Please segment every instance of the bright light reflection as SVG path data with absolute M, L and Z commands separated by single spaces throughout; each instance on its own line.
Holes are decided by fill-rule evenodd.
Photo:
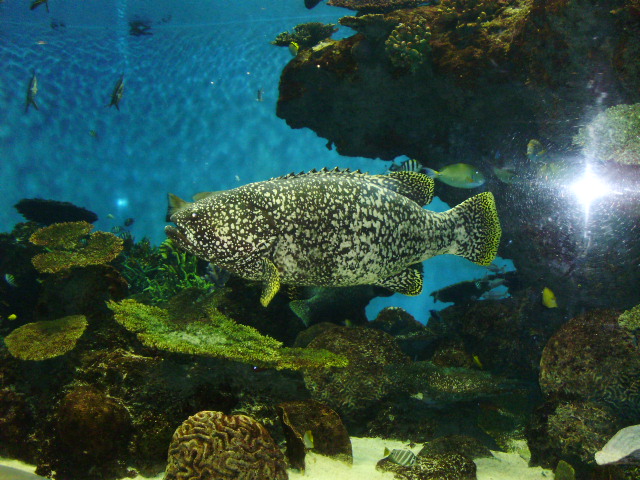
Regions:
M 116 199 L 116 206 L 120 209 L 128 207 L 129 203 L 129 201 L 128 199 L 124 197 L 121 197 Z
M 584 175 L 570 187 L 577 199 L 584 209 L 586 214 L 588 215 L 591 205 L 594 201 L 612 192 L 608 184 L 591 171 L 590 165 L 587 165 Z

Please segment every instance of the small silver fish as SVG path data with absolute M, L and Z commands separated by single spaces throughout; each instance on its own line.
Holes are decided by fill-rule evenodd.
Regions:
M 480 300 L 500 300 L 508 297 L 508 291 L 488 291 L 483 294 L 479 299 Z
M 37 110 L 39 109 L 37 104 L 35 100 L 36 95 L 38 91 L 38 82 L 35 71 L 34 72 L 28 86 L 26 97 L 25 112 L 26 113 L 31 105 Z
M 394 449 L 390 451 L 385 448 L 384 454 L 386 458 L 392 462 L 402 466 L 411 466 L 416 463 L 417 457 L 415 453 L 410 450 L 406 449 Z
M 480 290 L 486 290 L 484 291 L 492 290 L 506 283 L 506 279 L 502 278 L 498 278 L 490 279 L 485 278 L 480 280 L 476 281 L 475 286 Z
M 264 90 L 261 88 L 257 90 L 257 92 L 256 101 L 261 102 L 263 101 L 263 96 Z
M 115 106 L 119 112 L 119 104 L 123 96 L 124 90 L 124 75 L 123 73 L 114 86 L 113 92 L 112 92 L 110 104 L 109 103 L 108 107 Z

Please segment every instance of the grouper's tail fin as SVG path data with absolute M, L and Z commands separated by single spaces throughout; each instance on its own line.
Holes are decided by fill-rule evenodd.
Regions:
M 453 242 L 448 253 L 459 255 L 479 265 L 486 266 L 491 264 L 496 256 L 502 232 L 493 195 L 491 192 L 484 192 L 468 199 L 447 212 L 453 228 L 454 235 Z

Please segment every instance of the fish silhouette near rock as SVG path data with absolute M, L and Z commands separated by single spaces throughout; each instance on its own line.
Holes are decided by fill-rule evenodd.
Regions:
M 439 254 L 455 254 L 481 265 L 489 265 L 496 256 L 501 230 L 493 196 L 489 191 L 475 196 L 446 212 L 438 213 L 422 209 L 433 198 L 434 180 L 417 172 L 393 172 L 387 175 L 372 175 L 335 169 L 288 175 L 267 181 L 248 184 L 228 191 L 211 193 L 190 204 L 170 194 L 169 218 L 176 226 L 167 226 L 165 232 L 180 248 L 246 279 L 263 281 L 264 286 L 260 301 L 266 307 L 280 288 L 281 283 L 297 286 L 330 286 L 377 285 L 405 295 L 417 295 L 422 291 L 423 275 L 412 266 Z

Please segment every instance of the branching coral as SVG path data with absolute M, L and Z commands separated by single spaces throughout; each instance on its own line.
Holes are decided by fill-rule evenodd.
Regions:
M 628 165 L 640 165 L 640 103 L 632 105 L 619 105 L 611 107 L 596 116 L 594 120 L 585 127 L 581 128 L 578 134 L 573 139 L 573 143 L 582 147 L 585 152 L 600 159 Z
M 422 64 L 424 64 L 430 53 L 431 49 L 430 43 L 431 32 L 426 20 L 422 17 L 418 17 L 414 23 L 401 23 L 396 26 L 387 39 L 385 43 L 386 51 L 394 66 L 401 68 L 407 68 L 414 72 L 419 69 Z
M 80 267 L 105 264 L 116 258 L 123 248 L 123 240 L 115 235 L 105 232 L 98 232 L 88 235 L 94 226 L 86 222 L 76 222 L 58 223 L 38 230 L 31 236 L 30 240 L 33 244 L 49 248 L 48 252 L 36 255 L 32 260 L 34 267 L 41 273 L 55 273 L 75 267 Z
M 322 41 L 331 37 L 337 30 L 334 24 L 325 24 L 318 22 L 310 22 L 296 25 L 293 32 L 284 32 L 279 34 L 271 43 L 277 46 L 288 46 L 293 42 L 297 43 L 300 48 L 311 48 Z
M 26 324 L 12 331 L 4 340 L 9 352 L 15 357 L 22 360 L 33 360 L 38 361 L 52 358 L 63 355 L 73 349 L 87 327 L 87 321 L 84 315 L 73 315 L 50 321 L 43 321 Z
M 114 312 L 116 321 L 132 332 L 136 333 L 140 341 L 147 346 L 168 351 L 226 359 L 264 367 L 282 369 L 304 369 L 346 365 L 346 360 L 342 357 L 323 350 L 283 348 L 282 343 L 270 337 L 262 335 L 254 328 L 238 324 L 215 308 L 215 301 L 211 294 L 203 296 L 194 295 L 197 291 L 192 289 L 184 292 L 170 301 L 167 309 L 142 304 L 130 299 L 117 303 L 112 301 L 107 305 Z

